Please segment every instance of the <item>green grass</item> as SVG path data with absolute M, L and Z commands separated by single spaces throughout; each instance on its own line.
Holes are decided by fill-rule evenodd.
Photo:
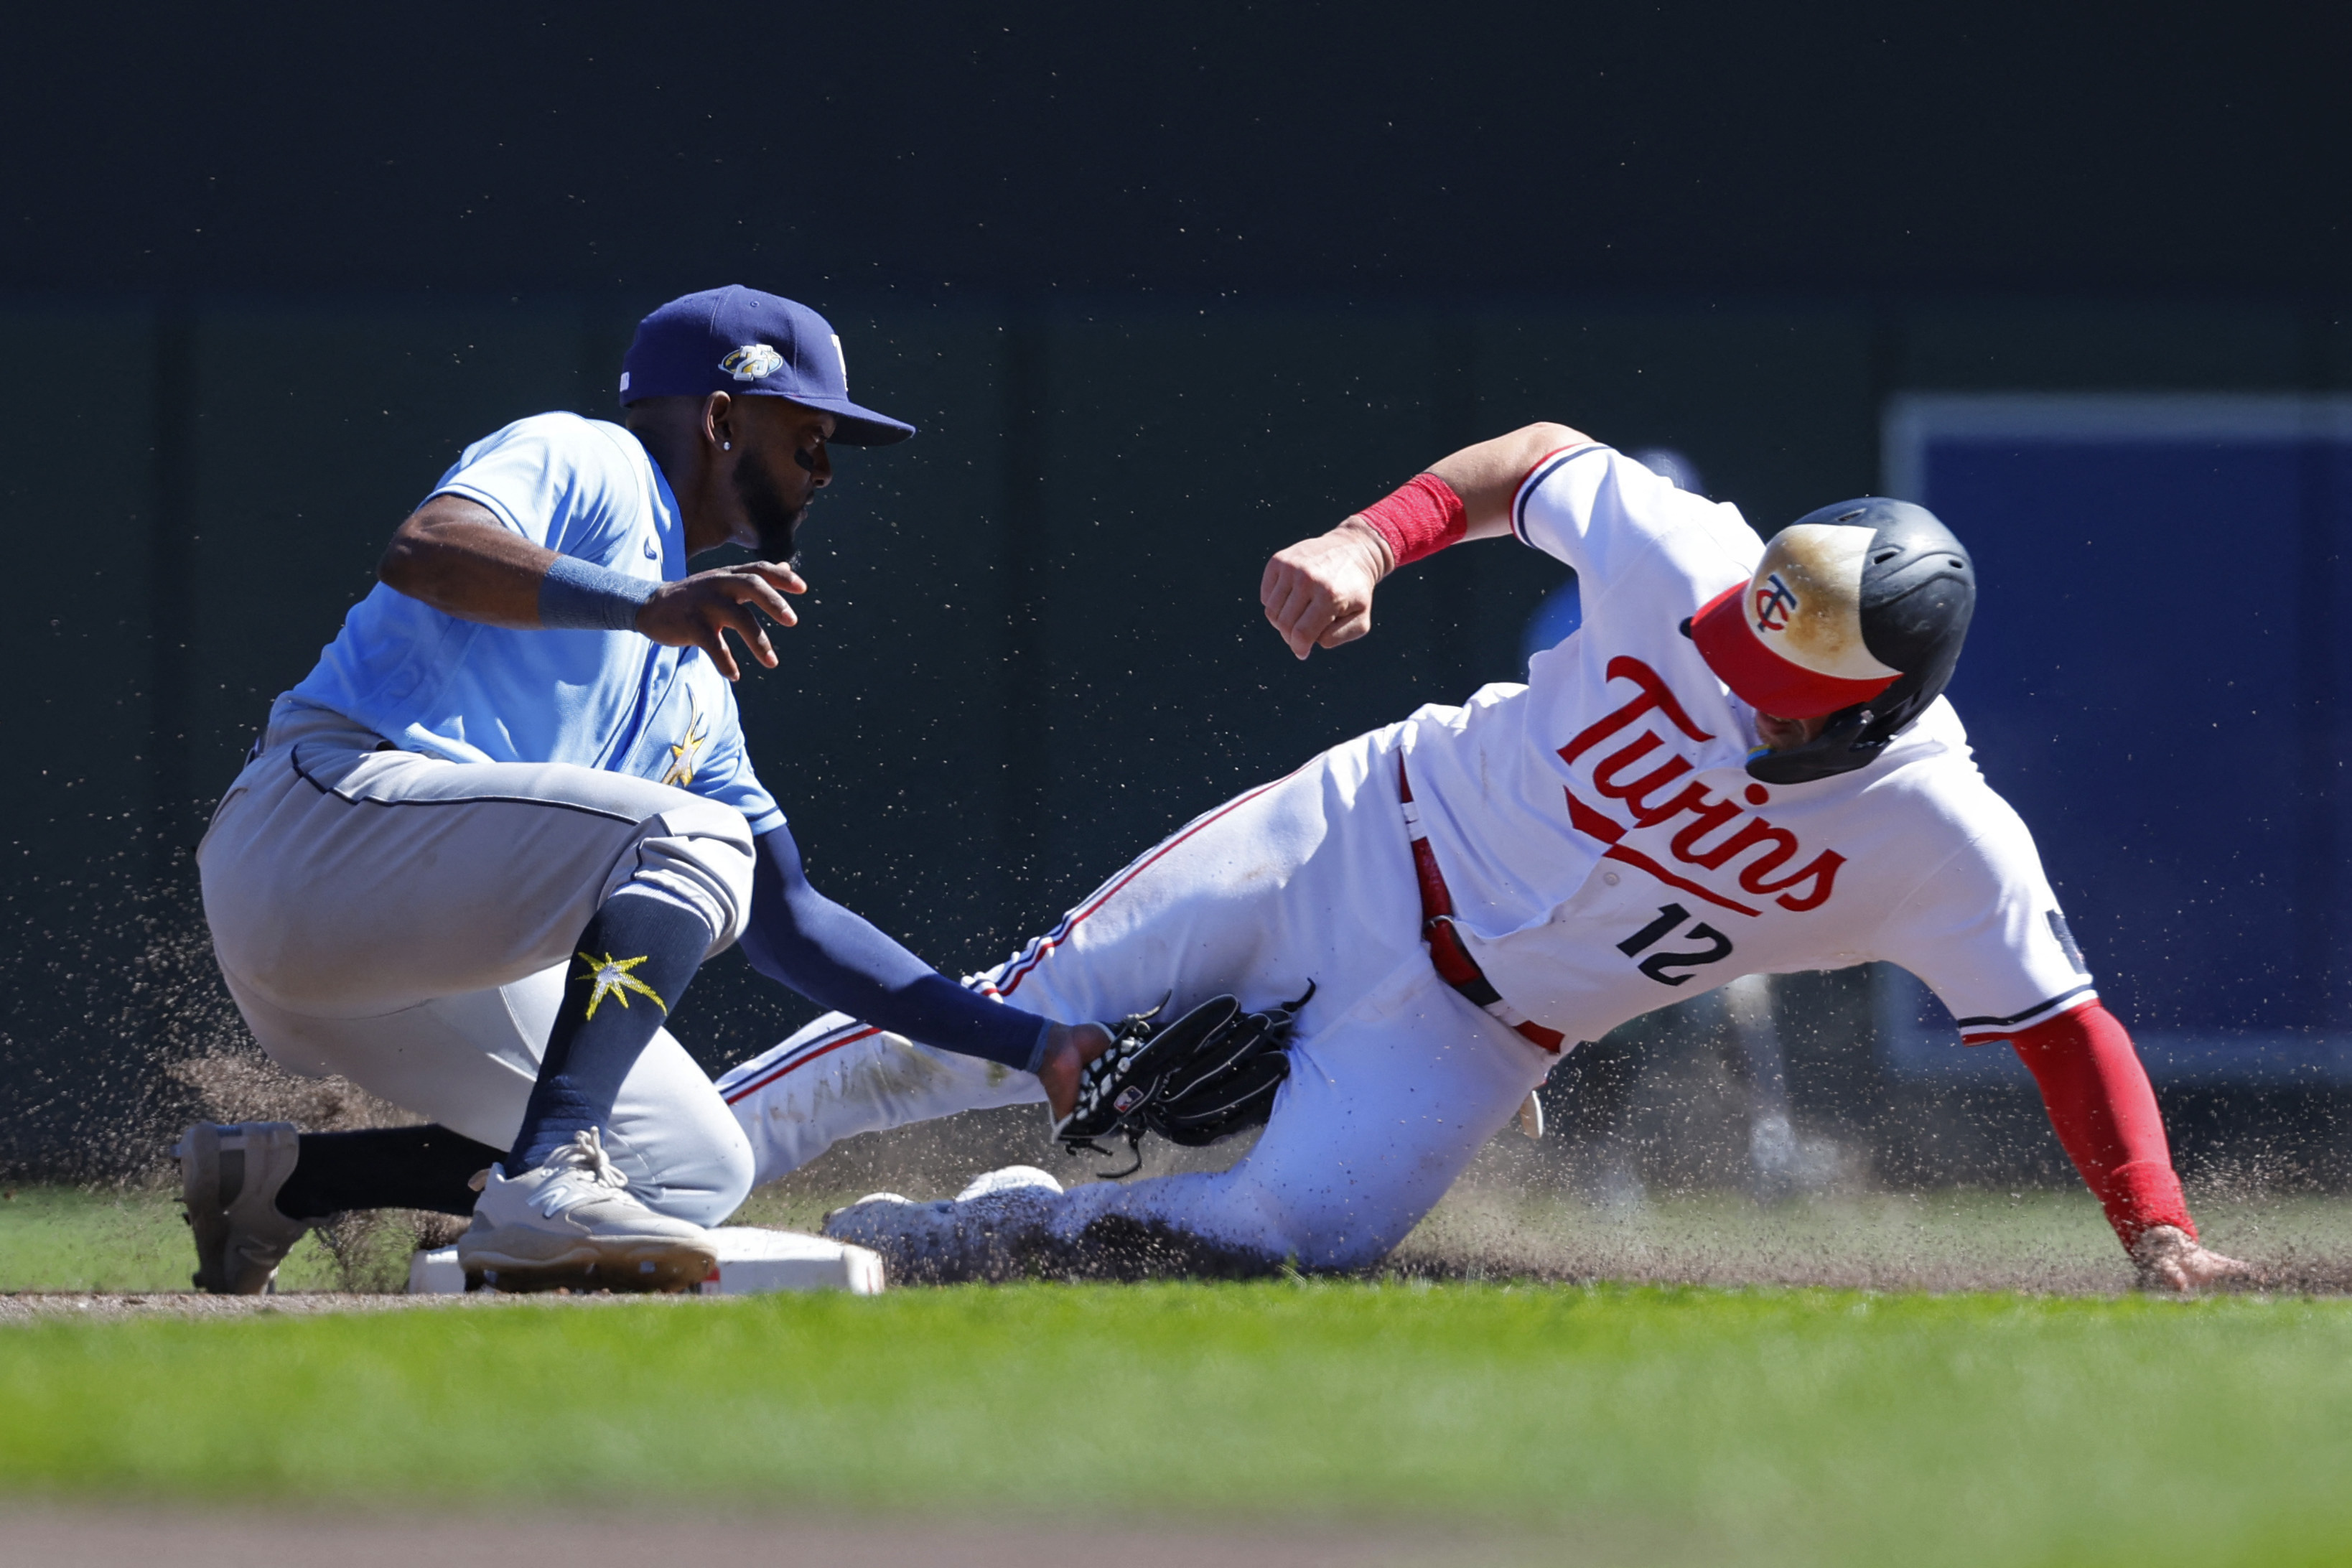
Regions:
M 195 1257 L 174 1189 L 95 1190 L 61 1185 L 31 1185 L 7 1189 L 0 1199 L 0 1291 L 144 1292 L 188 1290 Z M 387 1215 L 380 1225 L 347 1224 L 332 1237 L 315 1232 L 299 1242 L 279 1270 L 279 1289 L 289 1291 L 332 1289 L 397 1290 L 404 1288 L 414 1238 L 402 1221 Z M 814 1231 L 825 1209 L 863 1194 L 768 1193 L 755 1194 L 733 1223 Z
M 13 1189 L 0 1203 L 0 1290 L 186 1291 L 194 1264 L 194 1252 L 173 1191 L 95 1192 L 69 1187 L 38 1186 Z M 279 1272 L 285 1289 L 397 1289 L 404 1282 L 410 1239 L 387 1225 L 379 1232 L 350 1231 L 346 1256 L 338 1257 L 326 1237 L 315 1233 L 299 1242 Z
M 2196 1302 L 1795 1291 L 1277 1284 L 911 1291 L 872 1300 L 812 1297 L 316 1317 L 34 1323 L 0 1333 L 0 1485 L 19 1495 L 274 1500 L 668 1499 L 740 1506 L 1134 1512 L 1183 1515 L 1441 1519 L 1649 1531 L 1668 1558 L 1832 1563 L 2340 1563 L 2352 1533 L 2352 1301 L 2241 1299 Z
M 1641 1562 L 1878 1563 L 2314 1563 L 2352 1560 L 2352 1300 L 2233 1299 L 2200 1302 L 1835 1290 L 1299 1284 L 908 1291 L 876 1300 L 807 1298 L 454 1310 L 383 1316 L 39 1321 L 0 1330 L 0 1496 L 456 1504 L 567 1498 L 774 1508 L 1060 1513 L 1467 1521 L 1581 1542 L 1636 1542 Z M 2100 1289 L 2123 1279 L 2095 1207 L 2077 1194 L 1954 1194 L 1826 1199 L 1762 1210 L 1737 1200 L 1690 1198 L 1611 1216 L 1560 1199 L 1464 1192 L 1433 1215 L 1407 1253 L 1685 1278 L 1991 1279 Z M 191 1253 L 170 1196 L 24 1188 L 0 1202 L 0 1289 L 184 1289 Z M 2220 1199 L 2200 1202 L 2217 1242 L 2340 1258 L 2352 1243 L 2352 1205 L 2323 1199 Z M 285 1270 L 289 1289 L 393 1283 L 405 1247 L 392 1226 L 336 1253 L 307 1240 Z M 756 1198 L 746 1220 L 808 1227 L 832 1194 L 776 1191 Z
M 14 1189 L 0 1204 L 0 1289 L 140 1290 L 185 1289 L 194 1257 L 176 1205 L 152 1192 L 94 1193 L 59 1186 Z

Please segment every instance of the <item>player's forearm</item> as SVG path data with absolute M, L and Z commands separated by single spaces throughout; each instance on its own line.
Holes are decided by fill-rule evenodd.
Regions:
M 1465 539 L 1496 538 L 1510 531 L 1510 510 L 1517 490 L 1531 470 L 1549 453 L 1586 440 L 1579 432 L 1562 425 L 1542 421 L 1460 450 L 1430 466 L 1429 472 L 1448 484 L 1461 499 L 1465 517 Z
M 2197 1236 L 2174 1171 L 2159 1110 L 2149 1080 L 2122 1024 L 2095 1002 L 2012 1037 L 2011 1046 L 2037 1079 L 2054 1131 L 2128 1250 L 2153 1226 L 2176 1226 L 2192 1239 Z
M 1374 581 L 1402 565 L 1464 541 L 1497 537 L 1510 532 L 1512 505 L 1518 487 L 1547 455 L 1585 439 L 1566 426 L 1538 423 L 1450 454 L 1390 495 L 1346 519 L 1321 540 L 1293 547 L 1295 551 L 1365 553 Z
M 940 973 L 862 918 L 817 892 L 805 879 L 797 847 L 786 829 L 778 828 L 758 838 L 752 910 L 741 943 L 746 957 L 759 971 L 824 1006 L 937 1049 L 981 1058 L 1021 1070 L 1034 1070 L 1047 1019 L 977 995 Z
M 554 553 L 500 525 L 487 509 L 450 495 L 434 498 L 404 522 L 394 535 L 379 567 L 379 579 L 389 587 L 457 618 L 515 629 L 541 626 L 540 593 Z

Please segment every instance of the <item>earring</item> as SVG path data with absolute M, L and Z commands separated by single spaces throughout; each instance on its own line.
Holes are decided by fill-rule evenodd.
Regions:
M 731 450 L 731 442 L 722 442 L 722 450 Z

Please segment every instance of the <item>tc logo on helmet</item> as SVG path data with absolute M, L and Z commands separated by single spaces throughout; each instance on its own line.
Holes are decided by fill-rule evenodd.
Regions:
M 767 343 L 753 343 L 736 348 L 720 362 L 719 367 L 738 381 L 756 381 L 781 368 L 784 362 L 782 354 Z
M 1777 632 L 1787 629 L 1790 614 L 1798 608 L 1798 596 L 1776 571 L 1769 575 L 1765 583 L 1753 588 L 1756 627 L 1759 632 Z

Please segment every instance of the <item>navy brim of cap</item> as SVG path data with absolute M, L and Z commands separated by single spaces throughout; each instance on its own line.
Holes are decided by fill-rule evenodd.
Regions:
M 749 388 L 732 395 L 784 396 L 803 405 L 835 415 L 836 423 L 832 444 L 860 447 L 889 446 L 915 435 L 916 427 L 842 398 L 799 396 Z

